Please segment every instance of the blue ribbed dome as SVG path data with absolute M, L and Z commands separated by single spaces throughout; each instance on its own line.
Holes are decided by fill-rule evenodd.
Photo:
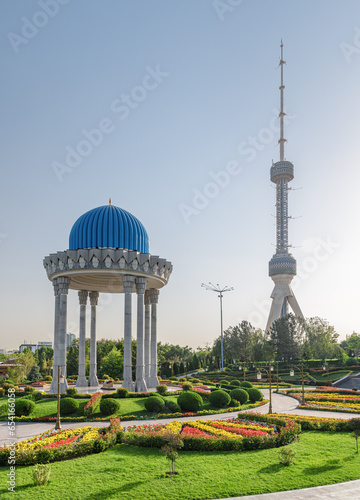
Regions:
M 138 251 L 144 253 L 149 253 L 149 240 L 148 235 L 144 227 L 138 219 L 128 212 L 122 209 L 112 205 L 106 205 L 90 210 L 77 219 L 71 230 L 69 240 L 69 250 L 76 250 L 84 248 L 105 247 L 112 247 Z

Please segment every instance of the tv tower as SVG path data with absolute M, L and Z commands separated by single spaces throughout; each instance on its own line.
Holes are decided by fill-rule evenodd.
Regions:
M 285 141 L 284 132 L 284 95 L 283 67 L 285 63 L 283 56 L 283 44 L 281 40 L 281 57 L 279 65 L 281 69 L 280 102 L 280 111 L 279 115 L 280 123 L 280 138 L 278 142 L 280 146 L 280 160 L 272 165 L 270 172 L 271 181 L 276 184 L 276 251 L 269 263 L 269 275 L 274 282 L 275 286 L 271 295 L 272 303 L 265 331 L 269 331 L 273 322 L 281 317 L 287 316 L 289 304 L 295 315 L 303 318 L 303 315 L 293 292 L 290 286 L 291 281 L 296 274 L 296 261 L 293 256 L 289 253 L 288 234 L 288 193 L 289 188 L 288 184 L 294 177 L 294 165 L 285 159 L 284 150 Z

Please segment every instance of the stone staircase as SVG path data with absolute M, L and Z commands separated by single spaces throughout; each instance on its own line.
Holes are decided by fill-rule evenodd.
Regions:
M 346 389 L 350 390 L 354 388 L 355 388 L 360 391 L 360 373 L 356 373 L 358 374 L 352 374 L 344 377 L 332 383 L 332 386 L 335 387 L 342 389 Z

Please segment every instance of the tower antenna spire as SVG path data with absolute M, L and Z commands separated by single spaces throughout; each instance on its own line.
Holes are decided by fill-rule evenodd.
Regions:
M 286 115 L 284 112 L 284 91 L 285 87 L 283 77 L 283 67 L 285 63 L 283 56 L 283 42 L 281 39 L 281 56 L 279 65 L 281 68 L 281 84 L 279 88 L 280 90 L 280 111 L 279 115 L 280 123 L 280 138 L 278 142 L 280 146 L 280 161 L 285 161 L 284 149 L 284 145 L 286 141 L 284 137 L 284 116 Z

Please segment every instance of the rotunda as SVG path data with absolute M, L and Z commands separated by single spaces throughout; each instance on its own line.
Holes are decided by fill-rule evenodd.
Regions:
M 61 393 L 66 390 L 66 356 L 67 298 L 69 290 L 78 290 L 80 313 L 79 324 L 79 368 L 76 386 L 98 388 L 96 353 L 96 309 L 100 293 L 124 293 L 124 360 L 123 387 L 136 392 L 146 392 L 148 387 L 154 387 L 158 384 L 157 371 L 157 306 L 160 289 L 167 284 L 172 272 L 172 264 L 165 259 L 150 254 L 148 234 L 140 221 L 127 211 L 112 205 L 110 200 L 109 205 L 98 207 L 87 212 L 78 218 L 71 229 L 69 240 L 69 249 L 45 257 L 43 263 L 49 279 L 53 285 L 55 301 L 53 378 L 50 392 L 57 393 L 58 381 L 58 366 L 62 367 L 64 378 L 60 388 Z M 137 324 L 136 381 L 132 381 L 132 360 L 131 356 L 132 334 L 132 292 L 137 294 Z M 90 342 L 90 373 L 87 381 L 85 367 L 86 309 L 89 298 L 91 309 Z

